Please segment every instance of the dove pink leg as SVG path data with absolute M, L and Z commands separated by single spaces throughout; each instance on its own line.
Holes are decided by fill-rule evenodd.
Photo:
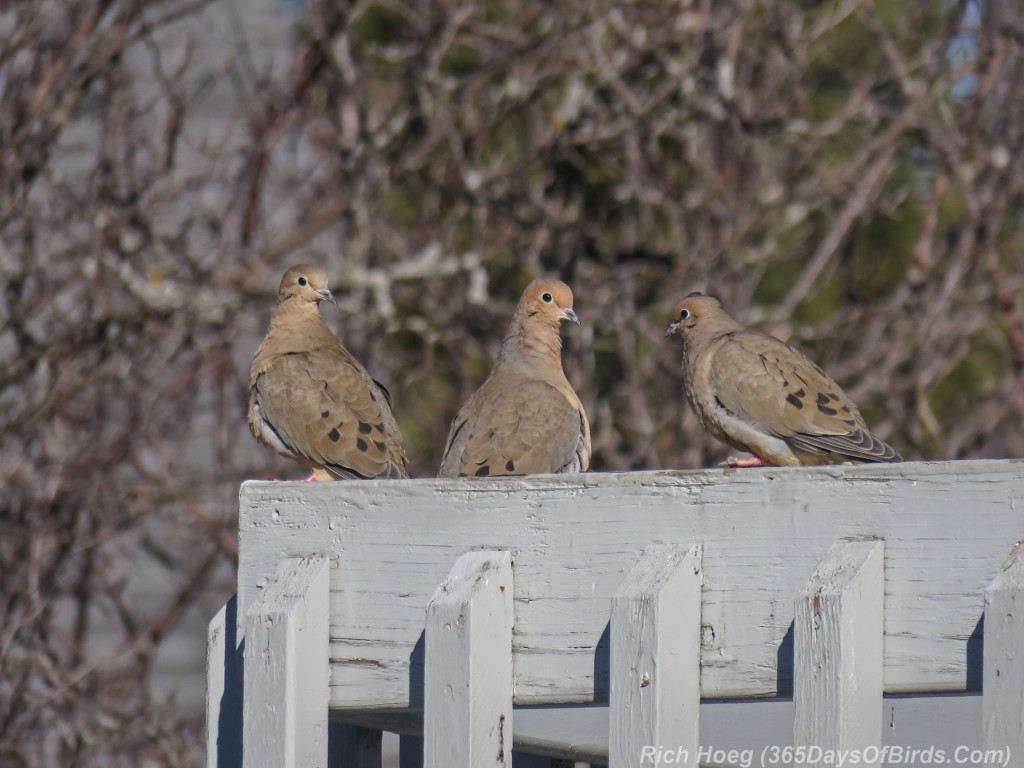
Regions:
M 736 460 L 732 466 L 739 467 L 751 467 L 772 466 L 756 455 L 750 458 L 741 460 Z
M 776 466 L 777 465 L 767 461 L 756 455 L 746 459 L 739 459 L 735 457 L 731 457 L 720 463 L 719 467 L 728 468 L 746 468 L 753 467 Z

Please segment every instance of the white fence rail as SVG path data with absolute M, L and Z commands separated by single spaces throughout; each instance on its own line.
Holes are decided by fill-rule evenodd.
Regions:
M 1017 543 L 1024 539 L 1024 462 L 976 461 L 813 468 L 651 472 L 460 481 L 423 480 L 362 483 L 246 483 L 241 491 L 238 598 L 211 622 L 208 766 L 339 766 L 380 766 L 380 729 L 424 735 L 424 751 L 403 755 L 402 765 L 509 766 L 512 748 L 552 758 L 630 766 L 744 764 L 749 756 L 794 763 L 795 749 L 826 751 L 928 748 L 980 765 L 1024 765 L 1024 567 Z

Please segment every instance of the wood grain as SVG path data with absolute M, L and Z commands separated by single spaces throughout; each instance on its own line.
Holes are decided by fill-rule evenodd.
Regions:
M 478 549 L 510 549 L 515 570 L 515 699 L 517 703 L 582 702 L 608 698 L 608 624 L 612 597 L 646 546 L 653 543 L 702 543 L 704 576 L 701 689 L 704 697 L 770 696 L 791 690 L 794 599 L 826 551 L 835 541 L 877 538 L 885 540 L 885 691 L 955 691 L 977 686 L 981 679 L 979 628 L 985 591 L 1013 544 L 1024 536 L 1024 463 L 1017 461 L 969 461 L 826 467 L 592 474 L 469 481 L 421 480 L 313 484 L 249 482 L 240 493 L 239 618 L 246 612 L 281 557 L 321 552 L 331 557 L 331 705 L 350 708 L 402 708 L 422 702 L 422 635 L 428 600 L 461 554 Z

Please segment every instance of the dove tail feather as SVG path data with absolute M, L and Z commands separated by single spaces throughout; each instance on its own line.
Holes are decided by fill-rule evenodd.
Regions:
M 787 437 L 787 442 L 796 447 L 812 453 L 830 452 L 867 462 L 902 462 L 902 458 L 893 448 L 866 430 L 859 430 L 848 435 L 812 435 L 803 433 Z

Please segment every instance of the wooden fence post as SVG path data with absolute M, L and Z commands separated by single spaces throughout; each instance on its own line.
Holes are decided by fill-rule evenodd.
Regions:
M 485 768 L 489 766 L 510 766 L 512 749 L 512 676 L 513 576 L 510 553 L 506 551 L 476 551 L 462 555 L 428 604 L 425 637 L 424 704 L 424 767 L 429 768 Z
M 242 666 L 240 650 L 238 646 L 236 617 L 237 595 L 231 597 L 209 623 L 207 638 L 207 673 L 206 738 L 207 768 L 241 768 L 242 718 L 241 694 L 242 690 Z
M 796 604 L 794 643 L 794 748 L 808 750 L 806 762 L 812 757 L 821 765 L 832 765 L 814 751 L 880 748 L 882 718 L 883 666 L 884 544 L 880 541 L 856 541 L 832 545 L 801 592 Z
M 247 613 L 245 627 L 243 729 L 243 763 L 245 768 L 326 768 L 328 740 L 329 653 L 329 560 L 322 555 L 303 558 L 289 558 L 279 563 L 276 574 Z
M 985 594 L 983 696 L 984 751 L 1008 750 L 1015 764 L 1024 758 L 1024 542 L 1018 542 L 1000 572 L 987 588 Z
M 668 750 L 675 764 L 698 766 L 699 730 L 702 545 L 662 544 L 647 546 L 613 598 L 611 611 L 609 768 L 663 764 L 658 750 Z

